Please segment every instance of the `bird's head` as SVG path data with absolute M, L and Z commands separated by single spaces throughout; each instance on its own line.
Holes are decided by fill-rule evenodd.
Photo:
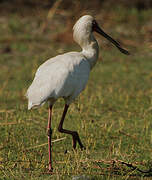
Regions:
M 127 55 L 129 55 L 129 52 L 121 47 L 120 44 L 111 37 L 104 32 L 99 26 L 95 19 L 91 16 L 89 15 L 84 15 L 76 22 L 73 28 L 73 37 L 76 42 L 82 47 L 86 46 L 93 40 L 94 40 L 93 32 L 96 32 L 103 36 L 116 46 L 121 52 Z
M 88 45 L 91 41 L 93 37 L 92 32 L 92 23 L 94 18 L 92 16 L 88 15 L 85 15 L 81 17 L 75 24 L 73 28 L 73 37 L 76 42 L 82 47 L 84 47 Z

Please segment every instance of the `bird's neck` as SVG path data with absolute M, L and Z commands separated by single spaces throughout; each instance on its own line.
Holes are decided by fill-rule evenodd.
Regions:
M 92 41 L 87 45 L 83 47 L 82 48 L 82 53 L 87 59 L 90 65 L 91 69 L 93 68 L 97 61 L 99 52 L 99 49 L 97 41 L 95 39 Z

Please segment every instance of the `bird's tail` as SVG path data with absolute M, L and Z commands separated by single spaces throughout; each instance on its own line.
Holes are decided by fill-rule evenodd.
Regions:
M 28 110 L 29 110 L 33 107 L 33 103 L 29 101 L 28 104 Z
M 37 108 L 44 105 L 45 103 L 45 101 L 40 103 L 32 103 L 30 100 L 28 103 L 28 110 Z

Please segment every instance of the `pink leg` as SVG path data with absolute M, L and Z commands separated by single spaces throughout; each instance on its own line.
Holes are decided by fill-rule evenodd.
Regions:
M 51 171 L 53 171 L 52 164 L 52 145 L 51 141 L 52 135 L 51 123 L 52 113 L 52 105 L 50 105 L 49 108 L 48 125 L 48 128 L 47 126 L 48 132 L 48 144 L 49 158 L 49 171 L 53 172 Z
M 68 134 L 72 135 L 73 142 L 73 146 L 74 150 L 76 147 L 77 141 L 78 143 L 79 144 L 81 149 L 85 149 L 84 148 L 83 144 L 82 144 L 78 134 L 76 131 L 72 131 L 64 129 L 63 128 L 63 124 L 65 117 L 66 114 L 69 107 L 69 105 L 65 105 L 62 117 L 58 128 L 59 132 Z

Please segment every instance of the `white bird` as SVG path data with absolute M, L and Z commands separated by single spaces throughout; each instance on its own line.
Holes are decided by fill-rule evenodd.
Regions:
M 49 103 L 48 131 L 48 138 L 49 160 L 49 170 L 51 171 L 53 170 L 52 165 L 52 158 L 51 154 L 52 150 L 51 140 L 52 132 L 51 126 L 52 108 L 54 104 L 58 98 L 63 98 L 65 102 L 65 105 L 61 120 L 58 128 L 59 132 L 68 134 L 72 135 L 73 141 L 73 148 L 76 148 L 77 141 L 81 149 L 85 148 L 81 142 L 81 141 L 77 132 L 69 130 L 63 129 L 63 123 L 69 106 L 75 99 L 84 89 L 88 81 L 90 72 L 96 63 L 98 57 L 99 49 L 98 44 L 93 34 L 94 30 L 95 31 L 103 36 L 113 43 L 121 52 L 128 55 L 129 52 L 121 48 L 120 44 L 113 39 L 108 35 L 99 27 L 97 23 L 93 17 L 89 15 L 85 15 L 80 18 L 76 23 L 73 28 L 73 37 L 75 41 L 81 46 L 82 50 L 81 52 L 69 52 L 52 58 L 48 60 L 39 67 L 36 73 L 33 81 L 31 85 L 28 89 L 26 95 L 28 99 L 28 109 L 29 109 L 41 106 L 48 101 Z

